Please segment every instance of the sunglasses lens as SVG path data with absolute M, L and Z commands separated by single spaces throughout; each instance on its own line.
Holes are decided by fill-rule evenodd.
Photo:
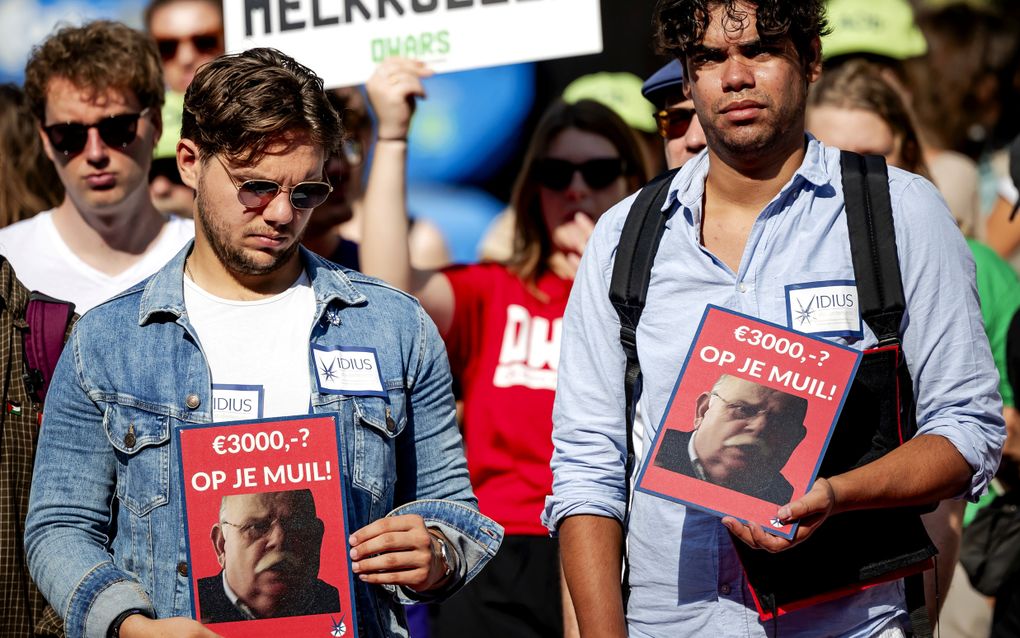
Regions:
M 695 113 L 693 109 L 679 108 L 674 108 L 661 111 L 656 114 L 656 118 L 660 136 L 666 139 L 676 139 L 684 136 L 689 128 Z
M 178 44 L 178 40 L 174 39 L 158 39 L 156 42 L 159 53 L 163 61 L 168 61 L 173 59 L 176 55 Z
M 96 125 L 101 138 L 108 146 L 124 148 L 134 141 L 137 132 L 138 114 L 126 114 L 116 116 L 103 120 Z
M 598 159 L 590 160 L 580 165 L 579 168 L 586 183 L 593 189 L 601 189 L 608 186 L 621 176 L 622 172 L 622 164 L 621 160 L 617 158 L 611 159 Z
M 536 179 L 543 186 L 551 190 L 560 191 L 566 189 L 569 185 L 574 173 L 575 167 L 572 163 L 562 160 L 552 159 L 545 159 L 539 161 L 536 165 Z
M 193 37 L 192 40 L 193 45 L 198 52 L 204 54 L 210 54 L 218 51 L 220 47 L 219 36 L 212 34 L 208 34 L 204 35 L 198 35 Z
M 328 197 L 331 191 L 331 187 L 327 184 L 323 182 L 307 182 L 295 186 L 291 193 L 291 203 L 295 208 L 306 209 L 312 209 L 324 203 Z
M 248 208 L 260 208 L 266 206 L 279 192 L 280 186 L 274 182 L 266 180 L 250 180 L 243 183 L 238 189 L 238 199 L 241 204 Z
M 67 154 L 76 153 L 80 152 L 85 146 L 87 138 L 87 127 L 81 124 L 73 123 L 58 124 L 45 127 L 44 129 L 52 145 L 58 151 Z

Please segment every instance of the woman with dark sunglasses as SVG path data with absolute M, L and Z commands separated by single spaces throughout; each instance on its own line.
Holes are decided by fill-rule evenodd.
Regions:
M 643 184 L 647 176 L 639 143 L 632 130 L 608 108 L 591 101 L 552 104 L 537 124 L 513 192 L 512 205 L 517 214 L 513 257 L 506 263 L 482 263 L 429 272 L 413 270 L 407 258 L 407 226 L 404 176 L 408 129 L 416 98 L 424 95 L 421 77 L 429 72 L 417 62 L 390 59 L 379 67 L 366 86 L 379 121 L 378 141 L 365 199 L 366 213 L 361 254 L 363 271 L 380 277 L 417 296 L 443 334 L 463 402 L 463 428 L 469 468 L 480 509 L 505 527 L 506 537 L 498 555 L 476 579 L 453 599 L 431 609 L 433 638 L 485 635 L 527 637 L 563 636 L 558 547 L 539 521 L 545 498 L 551 491 L 551 432 L 561 319 L 583 248 L 596 220 L 605 210 Z

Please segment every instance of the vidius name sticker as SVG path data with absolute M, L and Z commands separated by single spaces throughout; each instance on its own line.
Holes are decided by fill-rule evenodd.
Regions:
M 316 380 L 321 393 L 361 396 L 376 396 L 385 397 L 376 348 L 343 346 L 329 349 L 312 344 L 311 349 L 316 369 Z
M 787 285 L 785 289 L 788 327 L 798 331 L 818 336 L 833 336 L 859 338 L 863 337 L 859 307 L 859 299 L 854 280 L 830 280 Z
M 213 422 L 224 422 L 255 419 L 263 417 L 264 403 L 264 390 L 263 385 L 213 384 L 212 388 L 213 406 Z

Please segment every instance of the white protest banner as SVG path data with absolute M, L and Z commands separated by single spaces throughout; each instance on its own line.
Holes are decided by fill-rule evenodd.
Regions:
M 227 51 L 236 52 L 263 45 L 281 50 L 321 75 L 329 88 L 363 83 L 382 60 L 395 55 L 423 60 L 439 73 L 530 61 L 597 53 L 602 50 L 600 0 L 224 0 L 224 19 Z

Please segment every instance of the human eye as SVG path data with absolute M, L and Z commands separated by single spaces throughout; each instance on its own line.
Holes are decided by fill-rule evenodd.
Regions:
M 734 414 L 737 418 L 746 419 L 752 418 L 757 415 L 759 411 L 756 407 L 745 404 L 734 404 L 732 409 Z
M 241 528 L 241 531 L 252 538 L 259 538 L 265 535 L 269 530 L 272 524 L 271 520 L 259 520 L 248 523 Z

